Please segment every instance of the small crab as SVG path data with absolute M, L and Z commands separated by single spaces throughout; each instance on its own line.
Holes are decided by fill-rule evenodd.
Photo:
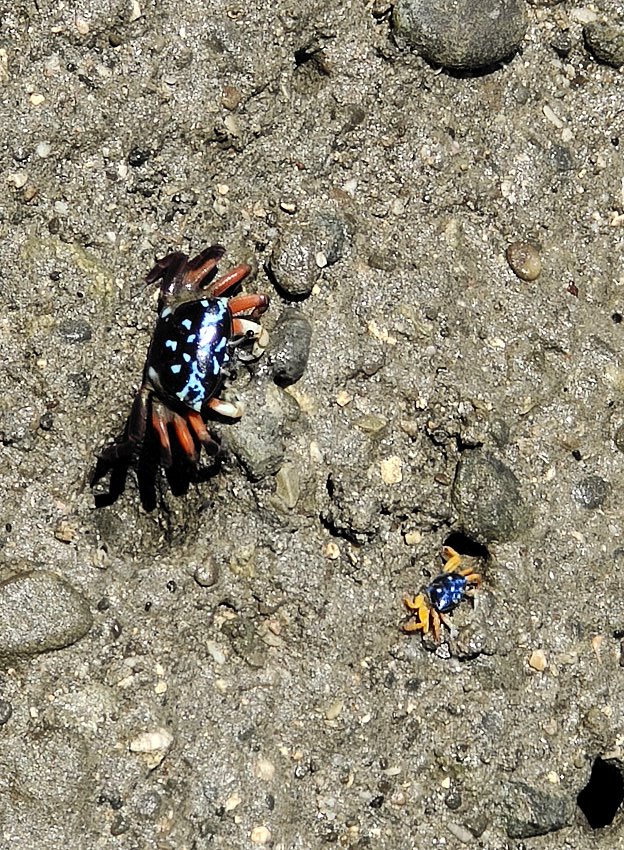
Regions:
M 210 454 L 216 454 L 217 447 L 207 429 L 204 416 L 210 411 L 228 419 L 239 419 L 243 411 L 242 405 L 223 400 L 217 396 L 223 382 L 225 369 L 234 347 L 243 342 L 252 342 L 251 358 L 261 356 L 269 336 L 256 320 L 268 309 L 269 299 L 265 294 L 242 294 L 231 298 L 227 295 L 253 270 L 246 263 L 239 264 L 215 280 L 217 264 L 226 252 L 222 246 L 212 245 L 191 260 L 182 252 L 171 253 L 158 261 L 145 279 L 149 285 L 160 280 L 159 312 L 145 364 L 142 384 L 134 400 L 123 440 L 106 448 L 101 456 L 101 460 L 111 462 L 131 455 L 143 444 L 149 421 L 158 439 L 162 464 L 167 468 L 173 464 L 169 430 L 172 426 L 180 446 L 191 462 L 198 461 L 197 442 Z
M 446 614 L 453 610 L 464 598 L 472 595 L 472 589 L 480 584 L 481 576 L 473 571 L 471 567 L 462 567 L 462 558 L 453 548 L 444 545 L 441 552 L 444 563 L 443 569 L 415 598 L 405 597 L 403 601 L 410 614 L 410 618 L 402 627 L 403 631 L 409 633 L 421 630 L 426 635 L 431 629 L 435 642 L 440 641 L 441 625 L 451 626 Z

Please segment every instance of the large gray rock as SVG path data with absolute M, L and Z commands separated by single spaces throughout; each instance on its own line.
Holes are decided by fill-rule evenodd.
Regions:
M 524 0 L 398 0 L 394 8 L 393 19 L 394 30 L 399 42 L 403 42 L 415 49 L 428 61 L 450 68 L 472 70 L 492 65 L 512 55 L 519 47 L 525 34 L 527 25 L 527 14 Z

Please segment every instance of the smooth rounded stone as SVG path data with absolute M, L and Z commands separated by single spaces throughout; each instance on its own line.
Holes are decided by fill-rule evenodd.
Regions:
M 606 22 L 594 21 L 585 25 L 583 29 L 584 40 L 588 50 L 599 62 L 616 67 L 624 66 L 624 26 L 617 26 Z
M 477 449 L 464 452 L 458 467 L 452 491 L 452 501 L 459 513 L 460 522 L 464 532 L 480 543 L 503 542 L 511 540 L 532 526 L 533 520 L 532 512 L 521 495 L 519 481 L 511 469 L 493 454 L 485 450 Z
M 510 244 L 507 248 L 505 254 L 508 264 L 516 276 L 525 281 L 534 281 L 539 277 L 542 268 L 540 254 L 536 247 L 530 243 L 518 241 Z
M 580 480 L 573 488 L 572 495 L 575 502 L 580 506 L 586 509 L 595 509 L 601 506 L 606 499 L 609 493 L 609 483 L 597 475 L 590 475 Z
M 92 615 L 87 600 L 64 579 L 49 571 L 32 571 L 10 578 L 0 584 L 0 658 L 34 654 L 71 645 L 88 633 L 93 623 Z
M 289 386 L 301 378 L 308 362 L 312 332 L 312 328 L 308 318 L 295 308 L 286 308 L 282 313 L 271 335 L 271 348 L 269 360 L 274 381 L 280 386 Z
M 416 50 L 428 61 L 450 68 L 470 70 L 490 66 L 512 55 L 518 48 L 524 37 L 527 26 L 527 14 L 524 0 L 429 0 L 398 0 L 393 11 L 393 27 L 399 42 L 404 42 Z
M 524 839 L 555 832 L 571 824 L 574 818 L 575 801 L 572 796 L 559 793 L 546 791 L 523 782 L 511 782 L 504 790 L 505 801 L 503 807 L 505 826 L 508 837 L 514 839 Z
M 301 300 L 309 296 L 324 267 L 335 263 L 342 257 L 349 235 L 347 224 L 337 216 L 329 213 L 319 213 L 308 222 L 300 224 L 295 220 L 284 229 L 274 245 L 270 260 L 267 265 L 267 272 L 272 279 L 277 289 L 286 297 L 296 300 Z

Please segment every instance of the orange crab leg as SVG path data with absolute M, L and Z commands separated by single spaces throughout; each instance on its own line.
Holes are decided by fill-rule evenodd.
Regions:
M 251 311 L 252 318 L 256 318 L 263 314 L 268 309 L 269 303 L 269 297 L 263 294 L 248 294 L 237 296 L 231 299 L 228 306 L 232 315 L 235 316 Z
M 210 435 L 202 418 L 198 412 L 189 410 L 186 414 L 186 420 L 200 442 L 208 453 L 214 455 L 217 451 L 217 445 Z
M 186 424 L 185 419 L 177 414 L 174 414 L 173 420 L 173 424 L 177 438 L 183 450 L 189 459 L 194 463 L 197 461 L 197 450 L 191 434 Z
M 219 297 L 224 295 L 248 275 L 252 272 L 252 267 L 247 264 L 243 263 L 236 266 L 216 280 L 206 290 L 209 297 Z
M 166 420 L 161 415 L 158 406 L 154 405 L 152 411 L 151 422 L 159 440 L 161 452 L 161 459 L 164 467 L 169 467 L 172 463 L 172 455 Z

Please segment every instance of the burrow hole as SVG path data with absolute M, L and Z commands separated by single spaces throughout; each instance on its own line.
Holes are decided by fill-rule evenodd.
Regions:
M 590 778 L 587 784 L 578 795 L 577 802 L 592 829 L 598 829 L 611 825 L 624 799 L 624 779 L 619 769 L 612 764 L 599 757 L 594 761 Z

